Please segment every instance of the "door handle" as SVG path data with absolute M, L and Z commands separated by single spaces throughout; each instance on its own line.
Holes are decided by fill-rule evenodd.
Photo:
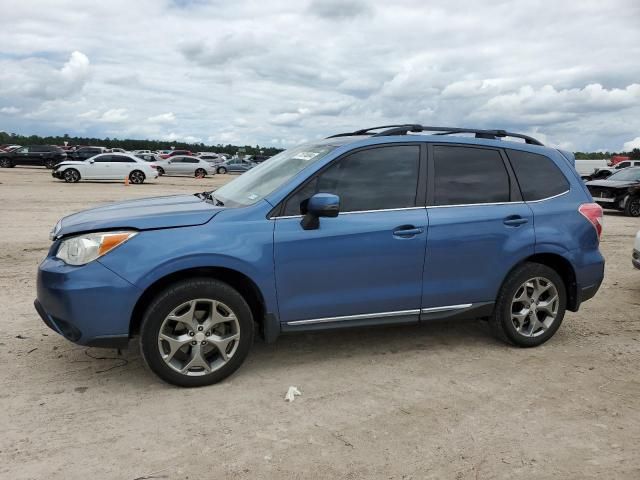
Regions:
M 507 216 L 503 221 L 503 223 L 508 226 L 511 226 L 515 227 L 528 223 L 528 219 L 520 216 L 518 215 Z
M 412 225 L 404 225 L 398 227 L 393 230 L 393 235 L 397 237 L 410 237 L 418 235 L 424 232 L 423 228 L 416 227 Z

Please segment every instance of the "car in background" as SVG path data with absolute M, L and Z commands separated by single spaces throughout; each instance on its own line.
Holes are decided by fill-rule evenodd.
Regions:
M 77 148 L 75 151 L 69 153 L 68 156 L 69 158 L 74 160 L 83 161 L 92 157 L 99 154 L 105 153 L 108 150 L 104 147 L 94 146 L 85 146 Z
M 9 152 L 21 147 L 21 145 L 13 144 L 2 144 L 4 145 L 0 145 L 0 152 Z
M 261 163 L 272 157 L 265 155 L 250 155 L 252 156 L 244 157 L 244 159 L 250 161 L 254 163 Z
M 583 179 L 588 181 L 593 180 L 598 180 L 605 179 L 620 170 L 631 167 L 640 167 L 640 160 L 630 160 L 617 163 L 615 166 L 598 168 L 590 175 L 586 176 L 582 175 Z
M 633 264 L 635 268 L 640 269 L 640 231 L 638 231 L 637 235 L 636 233 L 634 248 L 632 254 L 632 264 Z
M 186 175 L 198 177 L 202 177 L 215 174 L 215 168 L 210 165 L 210 163 L 197 157 L 183 155 L 179 155 L 170 158 L 162 159 L 156 163 L 159 175 Z
M 69 183 L 76 183 L 81 180 L 120 180 L 127 179 L 134 184 L 141 184 L 147 179 L 156 179 L 159 174 L 156 165 L 145 161 L 129 154 L 115 153 L 102 153 L 84 161 L 66 161 L 56 165 L 52 173 L 53 177 Z
M 135 151 L 131 152 L 132 154 L 138 156 L 136 155 L 143 154 L 149 154 L 153 153 L 149 150 L 133 150 Z
M 58 147 L 49 145 L 31 145 L 18 148 L 10 152 L 4 152 L 0 153 L 0 167 L 9 168 L 20 165 L 42 166 L 51 169 L 60 162 L 66 160 L 67 155 L 63 150 Z
M 198 159 L 199 158 L 208 162 L 212 165 L 218 165 L 226 161 L 225 160 L 224 158 L 216 154 L 209 154 L 205 153 L 203 154 L 198 155 Z
M 625 215 L 633 217 L 640 217 L 640 167 L 627 167 L 613 174 L 604 180 L 594 180 L 585 183 L 595 202 L 604 208 L 623 211 Z
M 116 148 L 118 147 L 114 148 L 106 149 L 105 153 L 128 153 L 127 151 L 121 148 Z
M 140 153 L 136 154 L 133 154 L 137 157 L 145 161 L 152 163 L 156 163 L 162 160 L 162 159 L 159 154 L 147 153 Z
M 248 160 L 237 158 L 235 158 L 224 162 L 216 166 L 216 171 L 218 174 L 235 173 L 243 173 L 255 167 L 257 164 Z
M 189 156 L 193 156 L 192 152 L 188 150 L 173 150 L 168 153 L 161 153 L 160 156 L 164 159 L 179 155 Z

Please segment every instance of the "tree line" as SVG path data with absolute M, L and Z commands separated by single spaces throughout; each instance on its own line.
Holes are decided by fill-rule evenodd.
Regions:
M 250 155 L 263 154 L 269 156 L 275 155 L 283 150 L 273 147 L 262 147 L 258 145 L 252 146 L 248 145 L 242 146 L 217 144 L 211 145 L 201 143 L 171 142 L 159 140 L 144 140 L 130 139 L 79 137 L 66 134 L 62 136 L 52 136 L 22 135 L 0 131 L 0 144 L 39 145 L 60 145 L 79 146 L 101 146 L 109 148 L 119 147 L 128 150 L 168 150 L 172 148 L 194 151 L 211 151 L 233 155 L 243 148 L 243 153 Z
M 103 146 L 109 148 L 119 147 L 128 150 L 154 150 L 181 149 L 195 151 L 211 151 L 233 155 L 237 153 L 240 149 L 244 149 L 244 153 L 250 155 L 263 154 L 269 156 L 275 155 L 283 150 L 273 147 L 250 146 L 223 145 L 224 144 L 209 145 L 201 143 L 170 142 L 159 140 L 146 140 L 107 138 L 101 139 L 97 138 L 70 136 L 66 134 L 62 136 L 52 136 L 22 135 L 0 131 L 0 144 L 10 144 L 29 145 L 33 144 L 62 145 L 66 143 L 71 146 L 86 145 Z M 640 160 L 640 148 L 635 148 L 630 152 L 574 152 L 576 159 L 608 159 L 615 155 L 621 155 Z

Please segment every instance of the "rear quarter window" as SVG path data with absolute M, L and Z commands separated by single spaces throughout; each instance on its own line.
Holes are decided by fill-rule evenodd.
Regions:
M 539 200 L 551 197 L 567 192 L 570 188 L 569 183 L 562 172 L 551 159 L 546 156 L 522 151 L 507 149 L 507 154 L 517 178 L 522 194 L 524 201 L 530 201 Z

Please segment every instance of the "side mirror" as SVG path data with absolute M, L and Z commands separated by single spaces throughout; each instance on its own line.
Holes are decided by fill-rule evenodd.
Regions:
M 90 165 L 91 164 L 95 163 L 95 161 L 93 160 L 89 160 Z
M 301 225 L 304 230 L 311 230 L 319 228 L 319 218 L 324 217 L 333 218 L 338 216 L 340 209 L 340 199 L 337 195 L 326 193 L 317 193 L 301 205 L 301 209 L 304 214 Z

